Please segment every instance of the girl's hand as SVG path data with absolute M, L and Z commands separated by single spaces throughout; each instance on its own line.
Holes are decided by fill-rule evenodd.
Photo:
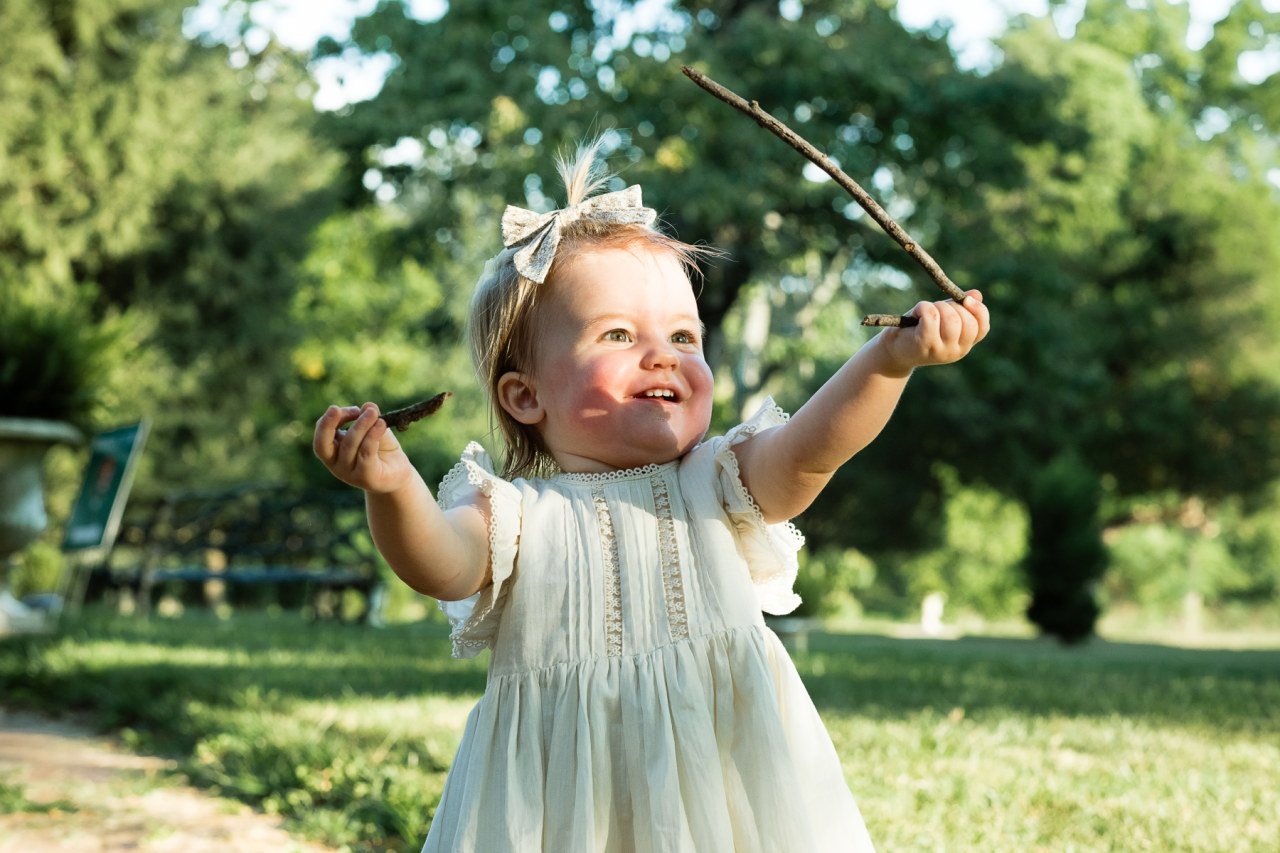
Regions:
M 313 444 L 314 453 L 336 477 L 348 484 L 373 493 L 385 494 L 397 491 L 411 481 L 415 471 L 386 422 L 380 419 L 378 407 L 372 402 L 359 406 L 330 406 L 316 423 Z M 349 421 L 347 429 L 338 428 Z
M 908 374 L 913 368 L 920 366 L 951 363 L 964 357 L 989 332 L 990 318 L 979 291 L 970 289 L 967 293 L 968 297 L 962 304 L 951 300 L 918 303 L 910 313 L 920 319 L 917 326 L 906 328 L 889 328 L 881 333 L 881 342 L 892 369 Z

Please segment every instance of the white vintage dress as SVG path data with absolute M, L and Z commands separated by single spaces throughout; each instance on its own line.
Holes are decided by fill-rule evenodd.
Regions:
M 489 497 L 493 584 L 467 600 L 441 604 L 453 624 L 454 655 L 468 657 L 492 647 L 486 692 L 470 715 L 423 851 L 554 851 L 561 853 L 818 853 L 872 849 L 832 743 L 789 657 L 760 612 L 788 613 L 800 602 L 792 589 L 802 537 L 790 524 L 768 526 L 740 481 L 733 445 L 786 418 L 770 401 L 754 418 L 670 463 L 603 474 L 563 474 L 547 479 L 505 481 L 495 476 L 486 453 L 473 442 L 441 485 L 439 499 L 446 508 L 478 489 Z

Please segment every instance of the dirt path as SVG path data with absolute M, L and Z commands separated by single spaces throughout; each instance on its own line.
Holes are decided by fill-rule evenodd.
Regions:
M 173 765 L 162 759 L 132 754 L 74 724 L 0 709 L 0 785 L 19 786 L 23 799 L 39 807 L 0 816 L 0 853 L 105 853 L 111 851 L 169 851 L 185 853 L 290 853 L 324 853 L 330 849 L 302 841 L 283 831 L 280 819 L 254 812 L 242 804 L 220 799 L 173 781 L 166 773 Z

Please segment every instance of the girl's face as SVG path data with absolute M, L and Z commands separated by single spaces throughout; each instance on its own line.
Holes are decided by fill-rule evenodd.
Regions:
M 573 472 L 601 472 L 675 460 L 696 445 L 708 429 L 712 405 L 712 377 L 703 354 L 703 331 L 689 278 L 680 262 L 671 253 L 643 246 L 603 248 L 575 255 L 558 272 L 549 299 L 539 307 L 534 370 L 523 378 L 528 384 L 529 418 L 516 418 L 536 425 L 548 450 L 563 470 Z

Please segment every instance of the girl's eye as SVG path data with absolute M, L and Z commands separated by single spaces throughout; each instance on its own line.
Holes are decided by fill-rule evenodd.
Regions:
M 693 332 L 681 330 L 673 334 L 671 338 L 672 342 L 679 344 L 692 345 L 697 344 L 697 339 Z
M 632 339 L 630 333 L 623 329 L 616 329 L 608 331 L 604 334 L 603 339 L 612 342 L 628 342 Z

